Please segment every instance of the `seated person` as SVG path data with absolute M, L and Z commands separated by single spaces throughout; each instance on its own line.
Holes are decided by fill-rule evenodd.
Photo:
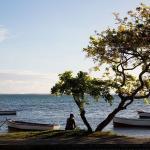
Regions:
M 76 128 L 75 120 L 74 119 L 74 115 L 72 114 L 71 113 L 69 118 L 67 118 L 67 120 L 65 130 L 72 130 Z

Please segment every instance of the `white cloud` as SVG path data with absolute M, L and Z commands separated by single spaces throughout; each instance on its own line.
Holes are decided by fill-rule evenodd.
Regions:
M 0 25 L 0 42 L 2 42 L 9 38 L 10 34 L 8 30 L 9 29 L 7 29 L 4 27 Z
M 0 71 L 0 93 L 49 93 L 50 91 L 50 89 L 55 83 L 58 79 L 58 77 L 56 73 L 48 73 L 46 74 L 33 72 L 31 71 L 22 71 L 6 70 L 2 70 L 4 71 Z

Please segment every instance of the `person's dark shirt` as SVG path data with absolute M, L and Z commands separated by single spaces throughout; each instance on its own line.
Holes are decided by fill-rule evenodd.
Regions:
M 67 121 L 65 130 L 72 130 L 76 127 L 74 118 L 68 118 Z

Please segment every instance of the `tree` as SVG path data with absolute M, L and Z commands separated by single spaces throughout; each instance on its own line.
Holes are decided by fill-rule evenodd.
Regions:
M 78 72 L 76 77 L 73 77 L 72 73 L 71 71 L 67 71 L 62 74 L 59 74 L 59 79 L 58 83 L 55 84 L 54 87 L 51 88 L 51 93 L 54 94 L 58 95 L 62 94 L 71 95 L 73 96 L 74 100 L 77 105 L 79 109 L 81 118 L 86 126 L 89 132 L 92 132 L 92 129 L 90 125 L 85 116 L 85 111 L 84 106 L 87 100 L 86 98 L 86 94 L 90 95 L 95 99 L 99 99 L 101 95 L 105 100 L 111 104 L 112 98 L 112 97 L 109 93 L 109 86 L 108 88 L 104 88 L 106 83 L 95 78 L 91 78 L 87 73 L 83 72 L 82 71 Z
M 138 6 L 135 11 L 128 11 L 129 18 L 125 17 L 123 20 L 119 18 L 118 14 L 114 14 L 116 18 L 118 24 L 118 28 L 108 29 L 100 33 L 96 32 L 96 34 L 90 37 L 90 41 L 88 47 L 83 49 L 85 53 L 86 51 L 87 56 L 92 58 L 98 67 L 106 66 L 105 69 L 105 77 L 104 82 L 107 77 L 107 86 L 112 89 L 118 95 L 121 100 L 117 107 L 110 113 L 106 119 L 97 126 L 96 131 L 101 131 L 113 118 L 119 111 L 126 109 L 128 105 L 129 105 L 136 99 L 144 99 L 150 97 L 150 7 L 143 4 L 141 4 L 139 8 Z

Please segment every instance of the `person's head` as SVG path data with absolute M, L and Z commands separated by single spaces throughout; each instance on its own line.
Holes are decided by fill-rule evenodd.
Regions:
M 70 117 L 70 118 L 74 118 L 74 116 L 71 112 Z

